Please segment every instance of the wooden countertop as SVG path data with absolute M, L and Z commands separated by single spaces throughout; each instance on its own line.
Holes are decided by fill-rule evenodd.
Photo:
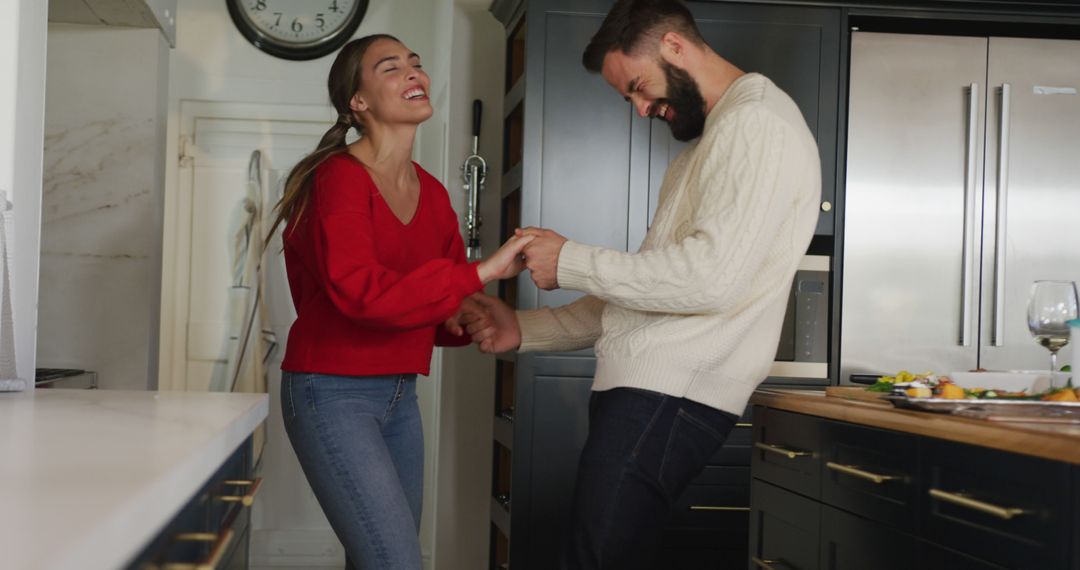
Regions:
M 959 417 L 944 414 L 897 409 L 887 402 L 878 402 L 828 396 L 823 391 L 775 389 L 756 390 L 750 403 L 788 411 L 874 427 L 920 435 L 1080 465 L 1080 425 L 1035 423 L 999 422 Z

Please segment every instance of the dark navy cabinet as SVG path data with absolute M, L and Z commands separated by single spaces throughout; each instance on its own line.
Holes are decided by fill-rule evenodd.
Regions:
M 507 28 L 500 228 L 504 240 L 519 226 L 545 226 L 583 243 L 630 251 L 638 249 L 656 209 L 663 172 L 681 148 L 663 122 L 644 120 L 598 75 L 588 73 L 581 65 L 582 52 L 615 0 L 494 0 L 491 11 Z M 842 568 L 866 561 L 866 553 L 845 534 L 816 534 L 792 514 L 813 511 L 818 524 L 825 515 L 840 528 L 866 520 L 916 537 L 927 520 L 922 489 L 917 484 L 927 468 L 915 440 L 823 424 L 808 425 L 770 411 L 763 426 L 746 416 L 707 469 L 676 502 L 664 540 L 664 569 L 754 566 L 758 568 Z M 1020 35 L 1080 36 L 1080 5 L 1073 0 L 1022 1 L 1018 0 L 694 0 L 687 2 L 708 44 L 743 70 L 765 74 L 794 99 L 817 140 L 822 163 L 821 211 L 809 254 L 831 256 L 827 283 L 830 378 L 814 382 L 836 384 L 842 270 L 848 38 L 853 25 L 884 31 L 963 34 L 973 26 L 992 26 Z M 572 353 L 501 355 L 497 364 L 493 457 L 490 569 L 546 570 L 555 566 L 579 456 L 587 434 L 587 404 L 596 362 L 591 349 Z M 903 555 L 886 554 L 883 568 L 910 555 L 928 567 L 993 568 L 986 551 L 915 538 Z M 581 296 L 573 291 L 540 291 L 525 274 L 499 285 L 501 298 L 521 309 L 565 305 Z M 755 488 L 781 507 L 749 512 L 751 464 Z M 874 463 L 887 484 L 868 482 L 843 467 Z M 1029 543 L 1028 551 L 1054 563 L 1066 554 L 1080 570 L 1080 554 L 1045 551 Z M 1025 529 L 1008 529 L 1020 541 L 1030 538 Z M 806 506 L 803 501 L 827 505 L 836 512 Z M 1080 542 L 1080 531 L 1071 530 L 1073 542 Z
M 845 570 L 880 569 L 1076 569 L 1080 546 L 1077 537 L 1080 467 L 1034 457 L 758 406 L 754 408 L 755 423 L 749 568 Z M 797 433 L 806 435 L 796 443 L 771 434 Z M 787 469 L 765 468 L 772 463 L 789 464 Z
M 818 144 L 822 167 L 822 196 L 817 235 L 833 234 L 836 181 L 836 166 L 842 13 L 839 8 L 696 1 L 688 4 L 707 43 L 719 54 L 744 71 L 765 74 L 797 103 Z M 651 120 L 649 212 L 655 212 L 659 189 L 667 165 L 685 145 L 673 139 L 666 124 Z
M 250 509 L 262 480 L 253 477 L 252 452 L 252 439 L 248 438 L 203 485 L 181 510 L 135 559 L 129 566 L 129 570 L 139 570 L 192 568 L 247 569 L 250 538 Z
M 587 72 L 580 63 L 583 51 L 612 4 L 612 0 L 533 0 L 525 2 L 496 2 L 492 9 L 507 25 L 507 73 L 504 118 L 503 237 L 519 226 L 548 226 L 577 241 L 622 250 L 636 250 L 644 237 L 657 203 L 661 180 L 669 162 L 683 146 L 672 140 L 666 124 L 641 118 L 599 75 Z M 569 509 L 578 458 L 588 432 L 587 408 L 595 361 L 589 349 L 569 354 L 523 354 L 504 358 L 497 364 L 497 426 L 513 435 L 496 433 L 493 485 L 491 568 L 509 566 L 519 570 L 555 568 Z M 835 164 L 840 54 L 841 11 L 837 8 L 693 2 L 689 4 L 708 43 L 743 69 L 765 73 L 794 97 L 818 139 L 824 163 Z M 665 569 L 717 567 L 746 561 L 749 505 L 750 417 L 743 418 L 710 466 L 675 503 L 663 544 Z M 563 305 L 581 297 L 573 291 L 541 291 L 524 274 L 501 289 L 502 298 L 521 309 Z M 835 167 L 823 168 L 823 212 L 818 233 L 832 234 L 831 206 L 835 190 Z

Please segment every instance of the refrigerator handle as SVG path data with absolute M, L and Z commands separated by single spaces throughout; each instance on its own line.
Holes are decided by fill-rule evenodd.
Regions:
M 1004 346 L 1005 289 L 1006 240 L 1007 230 L 1006 223 L 1008 188 L 1008 165 L 1010 132 L 1009 128 L 1010 114 L 1010 85 L 1004 82 L 1001 87 L 1001 94 L 997 183 L 995 254 L 995 289 L 994 330 L 992 346 Z
M 977 141 L 978 84 L 972 82 L 969 87 L 968 132 L 966 153 L 965 200 L 964 206 L 962 278 L 962 295 L 960 333 L 960 346 L 971 346 L 972 327 L 971 323 L 973 288 L 974 243 L 974 228 L 976 192 Z

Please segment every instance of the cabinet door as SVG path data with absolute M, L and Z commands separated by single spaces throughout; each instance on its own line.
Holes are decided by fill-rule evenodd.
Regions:
M 818 568 L 821 505 L 817 502 L 756 479 L 751 484 L 750 569 L 755 570 L 772 568 L 778 570 L 812 570 Z
M 817 141 L 822 164 L 822 201 L 833 204 L 836 184 L 836 155 L 841 15 L 839 9 L 827 8 L 767 6 L 712 2 L 688 2 L 704 39 L 717 53 L 744 71 L 761 73 L 790 95 L 799 107 Z M 673 139 L 667 126 L 659 121 L 652 121 L 649 180 L 649 224 L 655 211 L 660 186 L 667 165 L 685 145 Z M 816 234 L 833 234 L 833 212 L 832 208 L 821 212 Z
M 580 243 L 627 251 L 630 208 L 636 208 L 636 217 L 644 220 L 647 201 L 648 122 L 634 119 L 633 108 L 597 74 L 590 73 L 582 66 L 582 54 L 612 4 L 607 0 L 537 0 L 528 5 L 528 57 L 526 79 L 522 224 L 548 227 Z M 525 274 L 519 280 L 522 308 L 563 305 L 579 297 L 580 293 L 564 290 L 540 291 Z M 631 154 L 636 143 L 640 156 Z
M 898 532 L 890 528 L 827 506 L 823 506 L 821 525 L 822 570 L 908 570 L 919 568 L 918 561 L 919 544 L 915 538 Z
M 511 559 L 515 568 L 542 570 L 557 568 L 563 535 L 567 526 L 579 458 L 588 434 L 588 403 L 591 392 L 592 377 L 538 376 L 534 378 L 533 406 L 537 413 L 533 416 L 531 437 L 515 438 L 515 453 L 525 452 L 530 464 L 529 469 L 519 470 L 516 462 L 511 510 L 514 521 Z M 519 446 L 517 441 L 529 441 L 529 446 Z

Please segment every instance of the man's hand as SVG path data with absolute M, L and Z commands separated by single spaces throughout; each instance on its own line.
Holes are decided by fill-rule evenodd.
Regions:
M 526 258 L 525 265 L 530 271 L 531 277 L 538 287 L 545 290 L 552 290 L 559 287 L 557 280 L 558 261 L 561 250 L 567 239 L 554 231 L 540 228 L 530 227 L 516 230 L 516 235 L 526 237 L 531 236 L 535 239 L 524 247 L 523 252 Z
M 479 306 L 482 310 L 469 312 L 462 315 L 461 324 L 471 336 L 474 343 L 478 344 L 481 351 L 487 353 L 498 353 L 510 351 L 519 347 L 521 343 L 521 334 L 515 311 L 498 298 L 477 293 L 471 297 Z
M 466 314 L 475 315 L 485 315 L 486 311 L 476 299 L 483 296 L 482 293 L 474 293 L 468 297 L 464 298 L 456 314 L 445 321 L 444 327 L 447 331 L 455 336 L 462 336 L 465 332 L 465 324 L 462 320 Z M 476 320 L 477 316 L 470 319 Z

